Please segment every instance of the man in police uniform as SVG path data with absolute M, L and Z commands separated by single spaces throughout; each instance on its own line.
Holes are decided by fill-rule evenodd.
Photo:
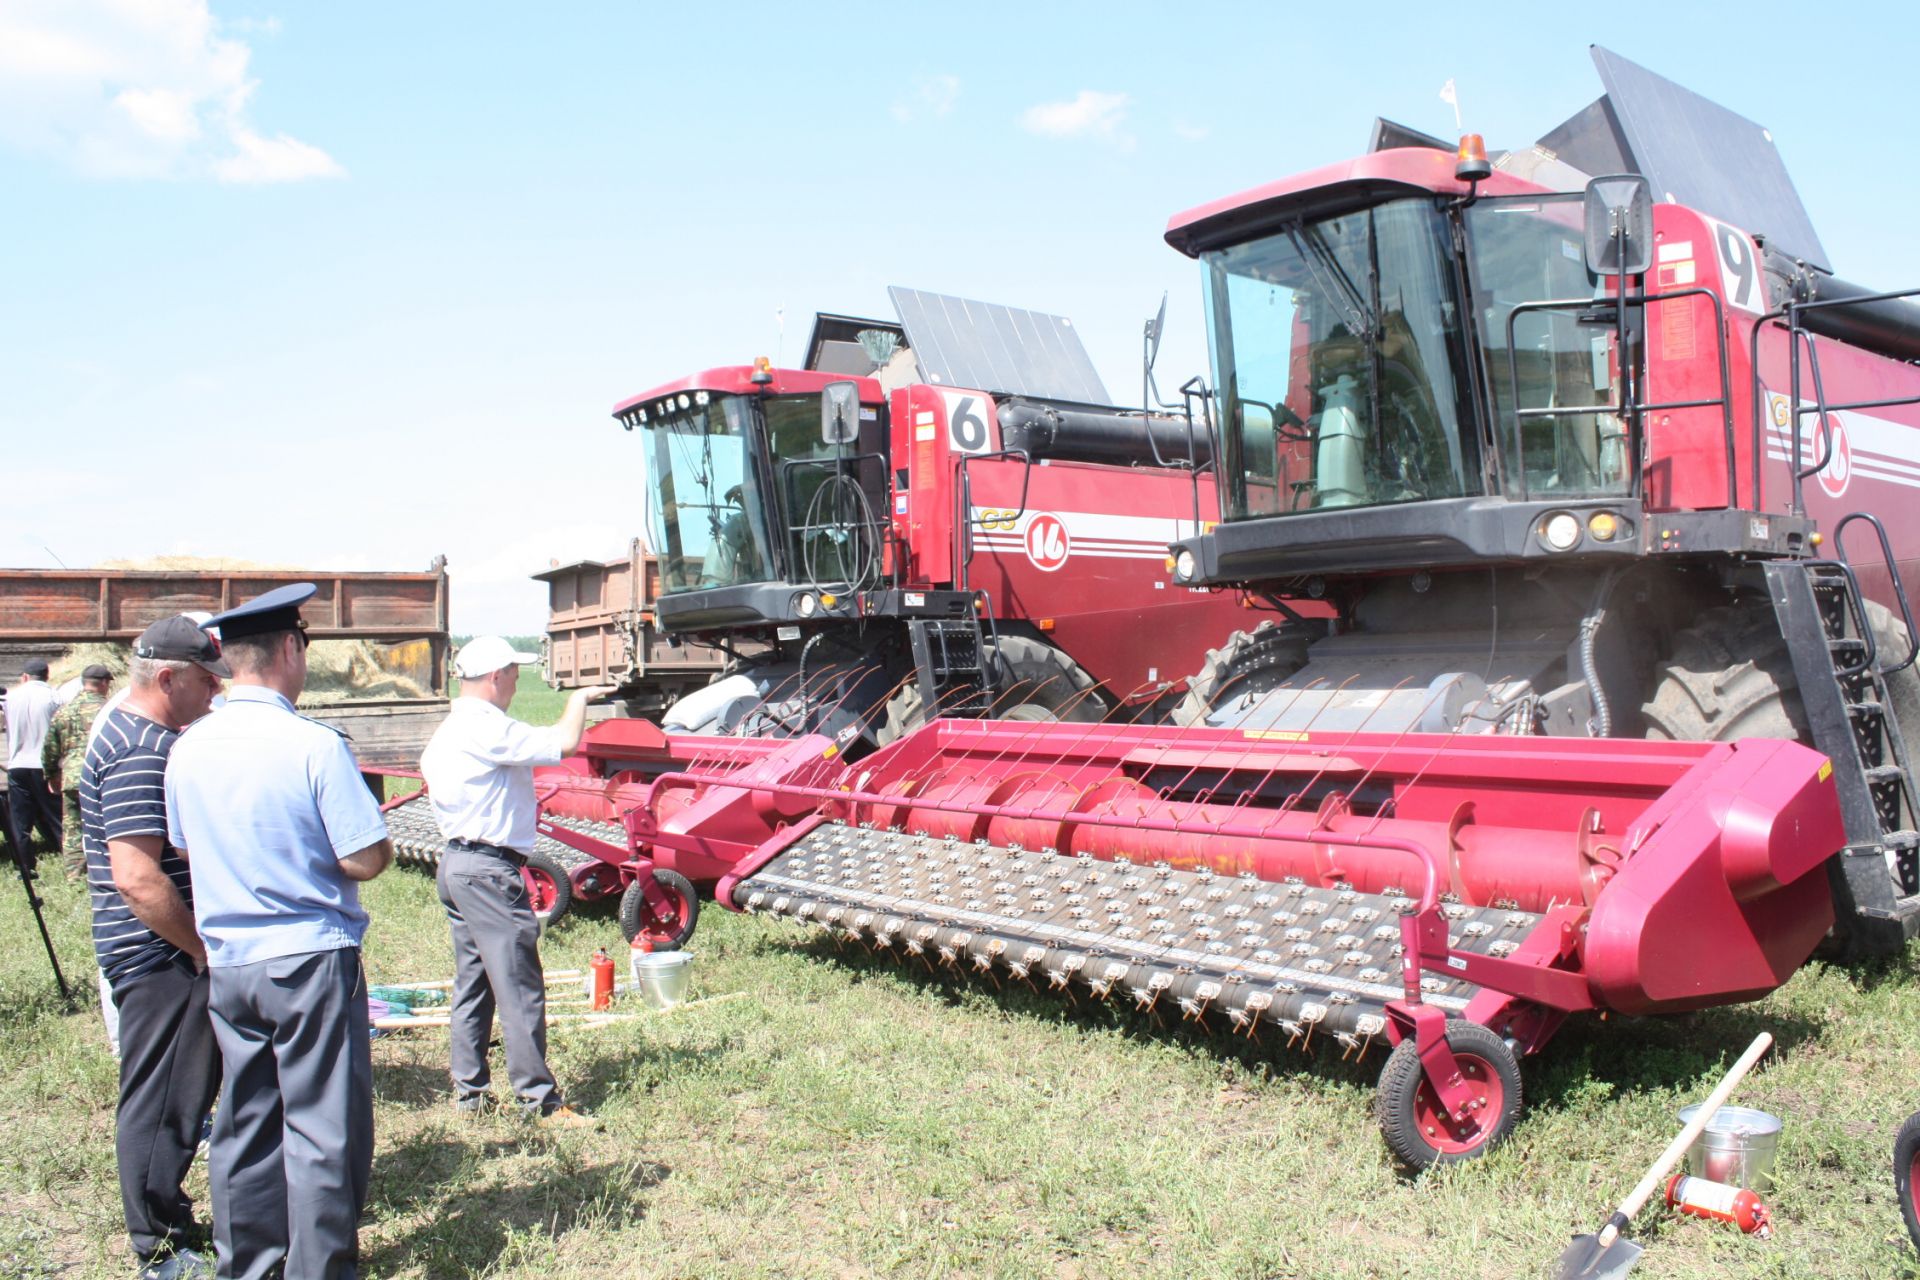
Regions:
M 295 714 L 294 703 L 305 683 L 307 638 L 298 608 L 317 588 L 304 582 L 279 588 L 214 618 L 233 677 L 226 705 L 198 723 L 174 745 L 165 780 L 171 841 L 191 860 L 196 921 L 208 954 L 211 1018 L 224 1061 L 225 1100 L 216 1115 L 208 1161 L 221 1280 L 347 1280 L 358 1275 L 358 1220 L 367 1198 L 373 1140 L 368 1007 L 359 949 L 367 923 L 356 885 L 381 873 L 393 858 L 384 822 L 345 740 L 333 729 Z
M 82 818 L 79 806 L 79 787 L 92 725 L 107 701 L 112 673 L 103 664 L 92 664 L 83 669 L 80 691 L 54 714 L 42 752 L 42 764 L 51 787 L 61 795 L 65 867 L 68 880 L 76 882 L 84 877 L 86 868 L 82 837 Z
M 482 636 L 463 646 L 455 661 L 461 693 L 422 755 L 421 770 L 437 821 L 448 844 L 437 871 L 438 892 L 450 922 L 456 962 L 450 1029 L 452 1074 L 458 1109 L 478 1113 L 490 1105 L 487 1053 L 497 1003 L 505 1043 L 509 1079 L 519 1103 L 548 1128 L 588 1127 L 594 1123 L 566 1106 L 546 1061 L 545 990 L 538 948 L 538 928 L 520 871 L 535 843 L 537 807 L 531 767 L 557 763 L 580 744 L 588 700 L 613 692 L 612 686 L 575 689 L 558 724 L 548 728 L 531 727 L 505 714 L 517 690 L 519 667 L 537 660 L 536 655 L 516 651 L 501 637 Z

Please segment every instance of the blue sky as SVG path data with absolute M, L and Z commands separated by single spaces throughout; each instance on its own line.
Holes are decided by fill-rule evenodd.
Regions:
M 414 569 L 449 556 L 456 630 L 538 630 L 545 598 L 526 576 L 556 559 L 615 556 L 640 529 L 639 457 L 607 412 L 615 402 L 691 370 L 779 354 L 797 364 L 814 310 L 887 316 L 892 283 L 1072 315 L 1116 399 L 1137 397 L 1140 325 L 1169 292 L 1163 387 L 1204 367 L 1197 269 L 1159 238 L 1171 213 L 1363 150 L 1376 114 L 1450 137 L 1454 120 L 1437 89 L 1454 78 L 1467 124 L 1496 148 L 1528 143 L 1600 94 L 1586 46 L 1596 41 L 1771 128 L 1839 275 L 1884 289 L 1920 283 L 1906 127 L 1920 26 L 1910 6 L 1504 5 L 544 5 L 157 0 L 0 0 L 0 436 L 6 443 L 0 565 L 40 567 L 162 554 L 224 555 L 318 568 Z

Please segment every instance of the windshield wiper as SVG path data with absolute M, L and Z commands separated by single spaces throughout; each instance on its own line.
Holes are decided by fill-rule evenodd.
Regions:
M 1373 311 L 1326 241 L 1318 226 L 1297 222 L 1286 227 L 1289 237 L 1323 290 L 1334 296 L 1345 312 L 1350 329 L 1371 347 L 1378 336 L 1377 322 Z

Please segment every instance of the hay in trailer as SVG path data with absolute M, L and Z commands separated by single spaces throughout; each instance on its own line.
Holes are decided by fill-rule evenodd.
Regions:
M 323 705 L 349 700 L 378 699 L 423 699 L 435 695 L 409 677 L 382 667 L 379 645 L 363 639 L 315 640 L 307 650 L 308 672 L 305 690 L 299 700 L 301 706 Z
M 236 557 L 215 557 L 184 555 L 165 555 L 161 556 L 110 559 L 99 562 L 92 567 L 103 570 L 150 572 L 196 572 L 219 573 L 252 572 L 304 572 L 303 566 L 265 563 Z
M 130 646 L 108 642 L 98 642 L 70 646 L 49 659 L 50 668 L 49 683 L 57 688 L 68 681 L 78 678 L 87 666 L 95 664 L 105 665 L 111 673 L 115 688 L 124 685 L 127 677 L 130 655 Z

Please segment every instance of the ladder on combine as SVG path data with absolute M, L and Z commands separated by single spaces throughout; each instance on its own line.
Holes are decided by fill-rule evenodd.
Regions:
M 1790 652 L 1814 745 L 1830 757 L 1848 841 L 1830 872 L 1836 918 L 1845 949 L 1857 956 L 1893 954 L 1920 931 L 1920 801 L 1916 797 L 1908 750 L 1894 708 L 1887 679 L 1915 661 L 1915 647 L 1902 654 L 1882 654 L 1868 619 L 1857 579 L 1842 550 L 1840 560 L 1776 561 L 1764 567 L 1773 607 Z M 1874 516 L 1857 512 L 1836 525 L 1832 541 L 1838 549 L 1841 529 L 1856 519 L 1871 523 L 1886 548 L 1886 533 Z M 1914 632 L 1911 611 L 1889 554 L 1888 566 L 1910 635 Z
M 992 706 L 994 687 L 988 649 L 977 615 L 959 619 L 914 619 L 910 625 L 910 641 L 919 687 L 929 719 L 939 716 L 974 718 L 987 715 Z

